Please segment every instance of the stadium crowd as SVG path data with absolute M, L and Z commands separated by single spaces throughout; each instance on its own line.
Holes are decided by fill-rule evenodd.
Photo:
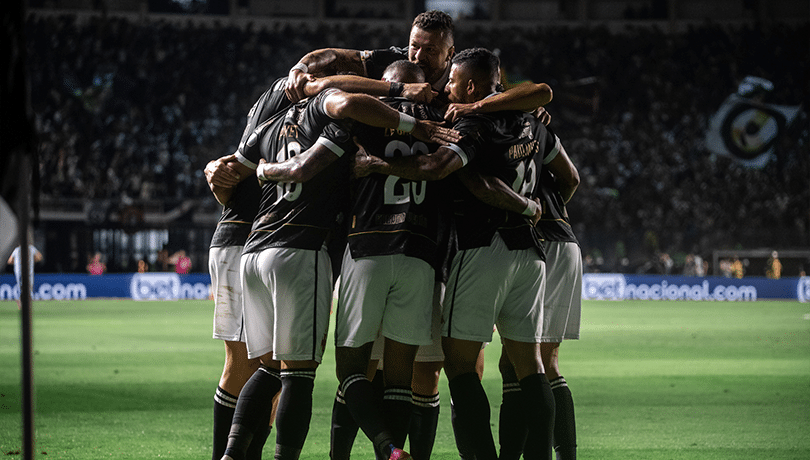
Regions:
M 713 248 L 807 246 L 810 232 L 808 124 L 804 114 L 777 146 L 777 159 L 761 169 L 744 168 L 728 157 L 709 155 L 704 142 L 709 119 L 746 74 L 763 77 L 775 83 L 769 102 L 808 107 L 808 90 L 810 26 L 773 25 L 731 27 L 708 23 L 671 35 L 654 28 L 636 27 L 615 34 L 604 28 L 533 28 L 514 33 L 495 28 L 459 28 L 456 33 L 456 50 L 479 45 L 498 50 L 509 81 L 531 80 L 550 83 L 556 99 L 548 106 L 554 129 L 566 146 L 584 181 L 569 208 L 590 271 L 649 272 L 660 271 L 660 254 L 670 254 L 679 273 L 689 252 L 708 259 Z M 214 205 L 201 170 L 209 160 L 233 151 L 241 135 L 245 113 L 274 78 L 281 76 L 307 51 L 322 47 L 375 49 L 402 42 L 407 30 L 356 22 L 340 25 L 212 26 L 117 18 L 31 15 L 27 22 L 32 99 L 40 141 L 41 194 L 47 197 L 128 200 L 205 198 Z

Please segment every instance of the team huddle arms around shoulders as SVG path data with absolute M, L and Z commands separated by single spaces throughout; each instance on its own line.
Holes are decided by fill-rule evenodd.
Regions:
M 526 82 L 501 92 L 500 61 L 491 51 L 479 47 L 456 52 L 451 17 L 439 11 L 427 11 L 414 19 L 407 47 L 368 51 L 328 48 L 310 52 L 271 85 L 250 110 L 237 151 L 209 162 L 204 171 L 210 189 L 223 208 L 211 245 L 209 262 L 215 301 L 214 338 L 226 341 L 226 361 L 215 397 L 213 459 L 258 459 L 275 426 L 275 459 L 298 459 L 304 446 L 312 413 L 312 386 L 325 349 L 330 318 L 336 322 L 334 342 L 338 384 L 333 408 L 330 459 L 349 459 L 358 429 L 372 442 L 377 459 L 429 459 L 433 448 L 439 409 L 438 370 L 443 368 L 450 386 L 457 448 L 462 458 L 499 459 L 489 424 L 489 403 L 480 381 L 478 361 L 496 326 L 503 344 L 504 413 L 531 411 L 533 417 L 514 417 L 500 428 L 516 435 L 500 437 L 501 458 L 550 459 L 553 451 L 575 453 L 572 403 L 566 398 L 565 431 L 555 425 L 559 393 L 548 380 L 559 381 L 556 346 L 564 339 L 578 338 L 578 314 L 568 333 L 550 332 L 543 315 L 548 280 L 558 271 L 546 258 L 550 239 L 576 244 L 565 209 L 580 180 L 543 108 L 553 97 L 547 84 Z M 564 268 L 574 280 L 555 291 L 576 289 L 576 264 Z M 551 342 L 553 359 L 545 359 L 546 342 Z

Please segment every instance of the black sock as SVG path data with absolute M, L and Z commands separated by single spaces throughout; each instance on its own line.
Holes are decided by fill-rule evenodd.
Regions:
M 544 459 L 552 460 L 552 440 L 555 408 L 554 397 L 545 374 L 534 374 L 523 378 L 520 382 L 521 392 L 528 416 L 526 418 L 529 432 L 524 449 L 524 460 Z
M 574 412 L 574 404 L 571 392 L 564 378 L 561 376 L 550 382 L 550 383 L 555 402 L 554 446 L 557 453 L 558 460 L 576 460 L 576 428 Z
M 353 418 L 347 406 L 342 391 L 338 389 L 333 405 L 330 436 L 330 458 L 333 460 L 349 460 L 354 441 L 359 427 Z
M 523 452 L 528 432 L 528 428 L 526 418 L 526 411 L 520 385 L 517 381 L 511 382 L 503 381 L 502 403 L 499 415 L 499 442 L 500 446 L 499 459 L 504 460 L 519 460 Z
M 412 402 L 411 415 L 409 430 L 409 453 L 416 460 L 429 459 L 434 445 L 440 410 L 440 399 L 438 393 L 430 396 L 421 395 L 414 393 Z
M 261 460 L 264 446 L 273 429 L 269 424 L 269 418 L 267 419 L 268 424 L 265 430 L 258 429 L 246 451 L 246 460 Z
M 228 438 L 238 397 L 230 394 L 220 387 L 217 387 L 214 399 L 213 424 L 213 447 L 212 460 L 220 460 L 224 454 L 228 442 Z
M 456 429 L 460 431 L 459 436 L 466 441 L 470 442 L 474 452 L 476 460 L 497 460 L 497 454 L 490 426 L 490 410 L 488 400 L 477 373 L 471 372 L 454 377 L 449 383 L 449 386 L 456 413 Z
M 466 433 L 461 430 L 458 426 L 457 415 L 454 404 L 451 396 L 451 423 L 453 430 L 454 437 L 459 455 L 462 460 L 475 460 L 475 455 L 471 441 L 464 436 Z
M 315 369 L 286 369 L 281 371 L 282 388 L 276 414 L 276 429 L 277 433 L 276 458 L 297 458 L 303 446 L 308 433 L 312 412 L 312 395 L 316 373 Z
M 375 451 L 384 454 L 386 459 L 390 455 L 389 446 L 395 442 L 391 433 L 387 428 L 381 407 L 372 383 L 362 374 L 354 374 L 347 377 L 341 384 L 341 392 L 343 393 L 346 405 L 355 421 L 374 445 Z
M 385 389 L 383 397 L 383 412 L 386 426 L 390 431 L 394 438 L 394 444 L 396 447 L 403 448 L 407 438 L 412 410 L 412 391 L 410 387 L 391 387 Z
M 240 393 L 237 403 L 228 439 L 228 443 L 225 453 L 235 460 L 243 460 L 250 444 L 257 433 L 262 433 L 267 429 L 272 411 L 272 400 L 281 388 L 281 384 L 278 371 L 264 366 L 260 367 L 247 382 Z

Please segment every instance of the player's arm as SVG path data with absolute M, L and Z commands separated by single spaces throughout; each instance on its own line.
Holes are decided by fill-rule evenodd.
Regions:
M 312 51 L 303 56 L 296 65 L 292 67 L 289 73 L 285 92 L 290 100 L 295 102 L 304 98 L 304 86 L 306 82 L 311 80 L 316 76 L 334 75 L 341 71 L 362 76 L 366 76 L 365 68 L 359 50 L 354 50 L 334 48 L 325 48 Z
M 470 168 L 461 168 L 456 174 L 464 186 L 477 198 L 488 205 L 527 216 L 534 226 L 540 218 L 542 211 L 538 198 L 533 200 L 517 193 L 500 179 L 496 177 L 482 174 Z
M 363 93 L 374 96 L 404 97 L 419 103 L 429 103 L 436 94 L 429 83 L 405 83 L 389 82 L 352 75 L 337 75 L 333 76 L 321 77 L 309 80 L 304 83 L 304 93 L 305 97 L 311 97 L 328 88 L 336 88 L 349 93 Z
M 220 204 L 224 206 L 230 201 L 234 187 L 240 182 L 248 177 L 254 177 L 254 168 L 244 164 L 239 161 L 236 154 L 230 154 L 210 162 L 206 165 L 205 172 L 206 180 L 212 193 Z
M 43 259 L 44 258 L 40 251 L 35 249 L 34 258 L 34 262 L 41 262 Z
M 376 98 L 365 94 L 351 93 L 335 91 L 325 97 L 325 106 L 326 112 L 332 119 L 339 119 L 350 118 L 369 126 L 393 129 L 411 134 L 418 139 L 428 142 L 443 144 L 458 141 L 459 137 L 457 131 L 443 127 L 425 120 L 419 120 L 409 115 L 400 112 L 387 105 Z
M 580 179 L 577 169 L 570 159 L 562 145 L 560 143 L 558 152 L 544 167 L 554 174 L 559 188 L 559 193 L 566 204 L 572 197 L 579 185 Z
M 308 181 L 340 157 L 343 153 L 342 149 L 324 137 L 320 137 L 313 146 L 300 154 L 278 163 L 269 163 L 261 160 L 255 172 L 260 181 L 291 182 L 299 183 Z
M 465 164 L 461 157 L 450 147 L 442 146 L 435 152 L 423 155 L 414 155 L 403 157 L 390 157 L 382 158 L 367 154 L 361 147 L 356 156 L 353 172 L 356 177 L 363 177 L 373 173 L 398 176 L 405 179 L 417 181 L 428 180 L 439 180 L 462 168 Z
M 454 103 L 449 105 L 445 115 L 445 119 L 452 122 L 467 114 L 476 113 L 484 113 L 508 110 L 515 110 L 527 112 L 532 112 L 549 103 L 553 96 L 551 88 L 545 83 L 524 82 L 506 91 L 469 104 L 462 104 Z

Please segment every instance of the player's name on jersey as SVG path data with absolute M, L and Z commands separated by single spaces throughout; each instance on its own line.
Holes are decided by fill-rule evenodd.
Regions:
M 540 151 L 540 143 L 536 140 L 532 140 L 525 144 L 519 144 L 511 146 L 508 153 L 511 159 L 519 159 L 531 156 Z

